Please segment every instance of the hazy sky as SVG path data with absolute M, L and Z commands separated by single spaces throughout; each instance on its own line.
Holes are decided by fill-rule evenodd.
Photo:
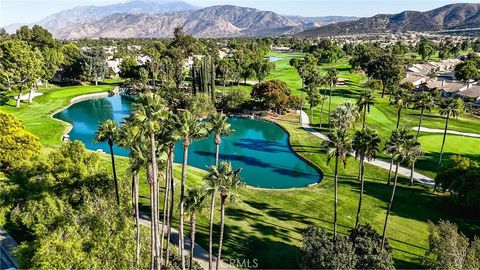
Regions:
M 479 3 L 480 0 L 465 0 L 461 1 L 453 0 L 448 1 L 442 0 L 332 0 L 243 0 L 187 0 L 185 1 L 198 6 L 206 6 L 226 4 L 253 7 L 263 10 L 270 10 L 281 14 L 290 15 L 315 16 L 343 15 L 346 16 L 371 16 L 380 13 L 393 13 L 405 10 L 415 10 L 424 11 L 452 3 L 459 2 L 472 2 Z M 120 0 L 0 0 L 0 26 L 4 26 L 12 23 L 29 23 L 38 21 L 50 14 L 69 8 L 82 5 L 104 5 L 121 2 L 127 2 Z M 152 1 L 163 1 L 161 0 L 149 0 Z

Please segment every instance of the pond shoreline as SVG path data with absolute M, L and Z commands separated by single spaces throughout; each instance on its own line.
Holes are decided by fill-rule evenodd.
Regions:
M 71 106 L 77 103 L 88 100 L 108 97 L 111 90 L 108 91 L 106 91 L 95 93 L 87 94 L 76 96 L 71 99 L 70 100 L 68 105 L 57 110 L 50 114 L 50 118 L 61 123 L 66 125 L 66 131 L 65 131 L 60 139 L 63 143 L 65 137 L 70 133 L 74 126 L 70 123 L 59 119 L 54 117 L 57 114 L 67 109 Z
M 310 161 L 297 153 L 293 148 L 290 142 L 291 135 L 285 127 L 278 123 L 273 119 L 266 117 L 256 115 L 244 114 L 234 114 L 230 117 L 252 119 L 267 122 L 273 124 L 281 129 L 287 136 L 287 145 L 289 150 L 298 158 L 314 169 L 318 175 L 316 180 L 306 184 L 298 186 L 281 188 L 269 187 L 260 187 L 253 185 L 247 185 L 249 189 L 262 190 L 295 190 L 312 187 L 317 185 L 321 182 L 324 177 L 324 175 L 321 169 Z M 51 114 L 51 117 L 56 120 L 66 124 L 68 126 L 66 130 L 61 139 L 63 142 L 66 138 L 66 135 L 70 134 L 74 127 L 71 123 L 61 119 L 54 117 L 59 113 L 67 109 L 71 106 L 77 103 L 90 100 L 109 97 L 109 91 L 82 95 L 73 97 L 68 105 L 58 110 Z

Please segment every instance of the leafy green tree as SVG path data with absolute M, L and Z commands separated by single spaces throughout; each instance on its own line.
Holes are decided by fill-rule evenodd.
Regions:
M 257 57 L 251 64 L 251 68 L 254 72 L 255 75 L 258 80 L 258 83 L 261 83 L 271 72 L 274 68 L 274 64 L 269 61 L 269 60 L 265 58 Z
M 369 223 L 364 225 L 361 225 L 349 231 L 349 238 L 353 245 L 354 251 L 357 258 L 355 266 L 355 269 L 394 269 L 394 263 L 392 253 L 392 249 L 389 245 L 387 240 L 382 251 L 382 236 L 373 229 Z
M 337 238 L 337 204 L 338 174 L 338 170 L 339 162 L 341 161 L 345 168 L 349 152 L 353 151 L 352 150 L 352 146 L 348 131 L 345 129 L 335 129 L 328 134 L 328 140 L 323 141 L 322 145 L 322 149 L 326 151 L 328 156 L 327 163 L 329 163 L 332 158 L 335 157 L 334 182 L 334 242 Z
M 446 117 L 445 121 L 445 125 L 443 137 L 442 142 L 442 147 L 441 145 L 439 160 L 437 168 L 437 172 L 439 171 L 442 161 L 443 151 L 446 138 L 448 129 L 448 125 L 450 117 L 454 117 L 455 118 L 459 116 L 463 111 L 464 107 L 462 99 L 446 98 L 447 99 L 442 99 L 442 101 L 439 105 L 439 114 Z
M 250 100 L 250 95 L 245 91 L 241 89 L 237 88 L 233 88 L 227 93 L 226 94 L 224 100 L 224 110 L 228 112 L 237 112 L 241 110 Z
M 97 87 L 98 81 L 105 77 L 107 73 L 107 65 L 105 52 L 100 48 L 92 47 L 82 51 L 81 56 L 81 65 L 82 75 L 85 80 L 93 81 Z
M 95 143 L 102 142 L 107 142 L 109 146 L 110 152 L 113 175 L 115 186 L 115 190 L 117 202 L 118 206 L 120 204 L 120 200 L 118 186 L 117 174 L 115 166 L 115 158 L 113 148 L 113 146 L 117 139 L 118 133 L 118 128 L 117 123 L 110 119 L 100 124 L 98 129 L 96 132 L 96 136 Z
M 218 166 L 219 164 L 219 148 L 222 141 L 220 137 L 225 137 L 231 135 L 236 131 L 231 128 L 231 124 L 227 122 L 228 117 L 222 113 L 215 112 L 209 115 L 207 119 L 207 124 L 206 124 L 208 132 L 214 134 L 214 143 L 216 147 L 215 158 L 215 165 Z
M 480 213 L 480 183 L 478 180 L 478 176 L 480 172 L 480 164 L 477 162 L 468 158 L 459 156 L 452 156 L 449 163 L 446 166 L 442 167 L 435 178 L 435 190 L 449 193 L 455 204 L 468 207 L 473 209 L 475 213 Z
M 346 236 L 339 236 L 336 241 L 333 240 L 329 233 L 322 229 L 314 226 L 309 226 L 303 234 L 302 245 L 298 253 L 298 260 L 299 264 L 302 269 L 354 269 L 357 262 L 357 259 L 352 244 Z
M 428 38 L 426 37 L 422 37 L 418 45 L 418 52 L 421 56 L 423 61 L 424 60 L 428 60 L 434 54 L 435 50 L 435 46 L 432 41 Z
M 480 265 L 480 238 L 476 237 L 474 238 L 473 242 L 469 243 L 469 239 L 463 234 L 458 232 L 458 228 L 456 224 L 446 221 L 440 220 L 437 226 L 433 222 L 429 222 L 429 235 L 428 239 L 429 243 L 429 249 L 426 253 L 426 258 L 425 260 L 426 266 L 432 269 L 477 269 Z
M 380 137 L 376 131 L 369 128 L 364 128 L 364 129 L 356 131 L 353 137 L 353 149 L 355 152 L 355 157 L 360 159 L 359 177 L 360 183 L 360 193 L 356 218 L 355 228 L 358 228 L 360 219 L 360 215 L 362 204 L 363 195 L 364 189 L 364 163 L 365 159 L 369 160 L 375 159 L 376 154 L 379 150 L 379 146 L 381 141 Z
M 125 79 L 129 79 L 138 80 L 140 76 L 139 75 L 139 65 L 137 61 L 134 56 L 130 55 L 128 55 L 124 57 L 120 66 L 120 69 L 119 76 Z
M 480 60 L 478 66 L 474 61 L 470 60 L 466 61 L 456 65 L 455 70 L 455 78 L 459 80 L 467 83 L 471 81 L 476 81 L 480 80 Z
M 252 89 L 251 96 L 262 104 L 264 108 L 269 109 L 274 109 L 278 114 L 288 108 L 288 97 L 290 96 L 291 90 L 285 82 L 278 80 L 272 80 L 268 81 L 254 85 Z
M 399 84 L 400 80 L 403 78 L 405 73 L 404 68 L 402 61 L 397 57 L 399 56 L 385 54 L 370 61 L 367 65 L 366 69 L 368 76 L 381 81 L 383 86 L 382 91 L 382 97 L 383 99 L 386 89 L 392 90 L 392 88 Z
M 42 62 L 43 60 L 40 52 L 36 49 L 32 49 L 30 45 L 25 41 L 13 39 L 0 41 L 0 49 L 1 53 L 0 64 L 0 77 L 2 84 L 6 85 L 9 90 L 17 90 L 18 94 L 16 104 L 16 108 L 20 107 L 21 97 L 22 94 L 25 89 L 31 89 L 41 73 Z
M 2 201 L 0 202 L 2 227 L 7 226 L 19 229 L 26 239 L 16 251 L 22 268 L 56 268 L 68 269 L 90 267 L 108 269 L 118 269 L 129 268 L 134 260 L 133 222 L 130 207 L 110 207 L 115 202 L 111 180 L 107 173 L 99 168 L 100 155 L 86 150 L 79 141 L 64 144 L 64 145 L 48 154 L 48 158 L 40 158 L 18 164 L 8 173 L 2 187 Z M 140 268 L 146 268 L 143 263 Z
M 0 126 L 2 127 L 0 130 L 0 171 L 7 171 L 18 162 L 28 160 L 36 156 L 40 153 L 41 147 L 38 137 L 25 130 L 24 126 L 16 116 L 4 112 L 0 112 Z

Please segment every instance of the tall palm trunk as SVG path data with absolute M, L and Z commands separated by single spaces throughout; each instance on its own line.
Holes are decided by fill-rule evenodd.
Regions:
M 180 195 L 180 209 L 179 232 L 179 251 L 181 258 L 181 269 L 184 270 L 185 268 L 185 259 L 183 255 L 184 247 L 184 209 L 185 189 L 185 185 L 187 173 L 188 151 L 190 140 L 189 138 L 185 138 L 184 143 L 184 156 L 182 166 L 181 192 Z
M 338 170 L 339 156 L 337 151 L 335 164 L 334 181 L 334 240 L 336 243 L 337 235 L 336 236 L 337 229 L 337 197 L 338 179 Z
M 115 188 L 117 204 L 118 205 L 120 204 L 119 195 L 118 184 L 116 171 L 114 154 L 113 149 L 113 141 L 109 140 L 108 142 L 110 151 L 111 161 L 113 173 Z
M 416 135 L 416 139 L 418 139 L 419 134 L 421 127 L 423 116 L 424 112 L 424 108 L 422 106 L 421 113 L 419 118 L 419 122 L 417 131 Z
M 399 163 L 397 160 L 396 165 L 394 180 L 394 183 L 392 191 L 391 196 L 387 210 L 384 226 L 383 230 L 382 239 L 382 243 L 381 247 L 383 251 L 383 249 L 385 244 L 388 221 L 389 216 L 393 202 L 395 194 L 397 184 L 398 174 Z
M 402 108 L 400 105 L 397 112 L 397 120 L 396 127 L 398 130 L 400 121 L 401 116 L 401 112 Z
M 324 102 L 322 102 L 319 115 L 319 128 L 322 128 L 322 116 L 323 112 Z
M 136 268 L 138 268 L 140 255 L 140 229 L 139 208 L 139 193 L 138 188 L 139 180 L 138 182 L 139 175 L 138 177 L 138 172 L 135 172 L 133 176 L 133 190 L 134 188 L 133 195 L 135 214 L 135 223 L 136 233 L 135 231 L 136 239 L 136 251 L 135 264 Z
M 166 169 L 165 180 L 164 200 L 163 211 L 163 219 L 161 233 L 161 238 L 160 247 L 163 249 L 164 244 L 165 232 L 165 228 L 169 226 L 170 226 L 168 220 L 169 195 L 170 187 L 170 168 L 172 165 L 171 161 L 172 153 L 172 148 L 170 147 L 168 151 L 168 157 Z M 163 255 L 163 251 L 160 254 L 160 260 L 163 265 L 164 260 Z
M 171 230 L 173 223 L 174 204 L 174 200 L 175 186 L 173 172 L 173 156 L 170 157 L 170 162 L 172 166 L 170 166 L 170 173 L 169 171 L 170 177 L 170 203 L 168 219 L 168 225 L 169 223 L 167 234 L 166 259 L 166 261 L 165 265 L 168 266 L 169 264 L 170 245 L 171 235 Z
M 227 194 L 222 193 L 221 196 L 221 218 L 220 229 L 219 242 L 217 259 L 216 264 L 216 269 L 218 270 L 221 260 L 221 255 L 223 243 L 224 230 L 225 212 L 225 201 L 227 197 Z
M 151 238 L 150 244 L 151 243 L 150 249 L 151 254 L 150 269 L 153 270 L 155 266 L 156 251 L 155 247 L 156 243 L 155 239 L 154 217 L 155 213 L 154 195 L 153 174 L 152 163 L 148 164 L 147 173 L 149 181 L 150 193 L 151 215 L 151 224 L 150 228 L 151 236 L 150 234 Z
M 390 162 L 389 174 L 388 175 L 387 185 L 390 186 L 391 174 L 393 166 L 394 161 L 393 158 L 393 154 Z
M 437 172 L 439 171 L 441 164 L 443 155 L 443 151 L 445 142 L 448 129 L 449 116 L 451 115 L 447 114 L 447 116 L 445 124 L 444 133 L 442 142 L 442 146 L 441 147 L 439 161 L 437 167 Z
M 190 237 L 190 249 L 189 268 L 191 270 L 193 266 L 194 249 L 195 245 L 196 224 L 196 215 L 195 211 L 192 211 L 190 219 L 191 230 Z
M 384 83 L 382 83 L 383 87 L 382 85 L 382 90 L 381 97 L 384 98 L 384 96 L 386 88 Z
M 331 114 L 330 116 L 331 112 L 331 98 L 332 90 L 332 86 L 330 86 L 329 97 L 328 115 L 328 122 L 329 132 L 331 129 Z
M 214 190 L 212 194 L 210 209 L 209 229 L 209 269 L 213 269 L 213 224 L 214 215 L 215 199 L 216 191 Z
M 360 192 L 358 206 L 357 212 L 355 225 L 355 229 L 357 229 L 359 224 L 360 216 L 361 209 L 363 196 L 364 190 L 364 161 L 365 157 L 363 153 L 361 156 L 360 163 L 360 175 L 359 175 L 361 187 L 360 185 Z
M 159 236 L 158 211 L 157 207 L 158 205 L 158 189 L 157 185 L 158 177 L 158 168 L 156 156 L 156 146 L 155 135 L 153 131 L 150 134 L 151 157 L 152 175 L 152 184 L 151 188 L 154 189 L 151 191 L 153 196 L 151 204 L 152 218 L 152 227 L 154 231 L 154 238 L 155 258 L 155 263 L 158 269 L 160 269 L 160 259 L 159 255 L 160 251 L 159 240 Z
M 215 166 L 218 167 L 219 161 L 219 147 L 221 143 L 221 138 L 219 134 L 215 134 L 215 137 L 214 142 L 216 146 L 215 159 Z
M 416 161 L 412 162 L 410 176 L 410 181 L 409 185 L 412 186 L 414 183 L 414 172 L 415 166 L 415 162 Z
M 366 122 L 367 110 L 367 106 L 366 104 L 363 110 L 363 114 L 362 125 L 362 129 L 365 129 L 366 127 Z

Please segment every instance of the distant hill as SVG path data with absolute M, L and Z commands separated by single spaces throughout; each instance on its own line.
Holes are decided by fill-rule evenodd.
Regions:
M 476 28 L 480 27 L 480 3 L 473 3 L 471 4 L 453 4 L 444 6 L 439 8 L 424 12 L 414 11 L 406 11 L 396 14 L 382 14 L 349 22 L 339 22 L 306 30 L 298 34 L 300 37 L 314 37 L 371 33 L 403 32 L 410 31 L 416 31 L 420 32 L 470 28 Z
M 228 5 L 214 6 L 192 11 L 183 11 L 157 15 L 147 14 L 115 14 L 104 18 L 95 22 L 77 24 L 54 31 L 54 33 L 57 37 L 65 39 L 71 39 L 85 37 L 90 37 L 95 38 L 99 37 L 122 38 L 132 37 L 139 38 L 155 37 L 160 38 L 172 36 L 174 28 L 178 26 L 183 26 L 186 33 L 199 37 L 261 36 L 283 34 L 293 34 L 298 32 L 304 30 L 302 23 L 277 14 L 269 11 L 261 11 L 257 9 L 240 7 Z
M 80 23 L 88 23 L 97 21 L 117 13 L 138 14 L 162 14 L 180 11 L 194 10 L 199 8 L 183 1 L 159 1 L 135 0 L 130 2 L 121 3 L 102 6 L 81 6 L 61 11 L 57 13 L 50 15 L 38 22 L 34 23 L 42 26 L 52 31 L 56 31 L 56 30 Z M 24 24 L 15 23 L 5 27 L 6 30 L 11 33 Z
M 229 5 L 221 5 L 201 8 L 179 0 L 136 0 L 128 2 L 101 6 L 81 6 L 66 10 L 50 15 L 38 22 L 29 25 L 39 24 L 53 33 L 55 37 L 65 39 L 74 39 L 86 37 L 95 38 L 103 37 L 116 38 L 163 38 L 172 36 L 174 28 L 182 25 L 187 33 L 199 37 L 236 37 L 259 36 L 292 35 L 311 28 L 331 23 L 355 20 L 357 17 L 346 17 L 338 16 L 316 17 L 286 16 L 269 11 L 263 11 L 252 8 Z M 10 33 L 14 33 L 22 24 L 13 24 L 4 28 Z

